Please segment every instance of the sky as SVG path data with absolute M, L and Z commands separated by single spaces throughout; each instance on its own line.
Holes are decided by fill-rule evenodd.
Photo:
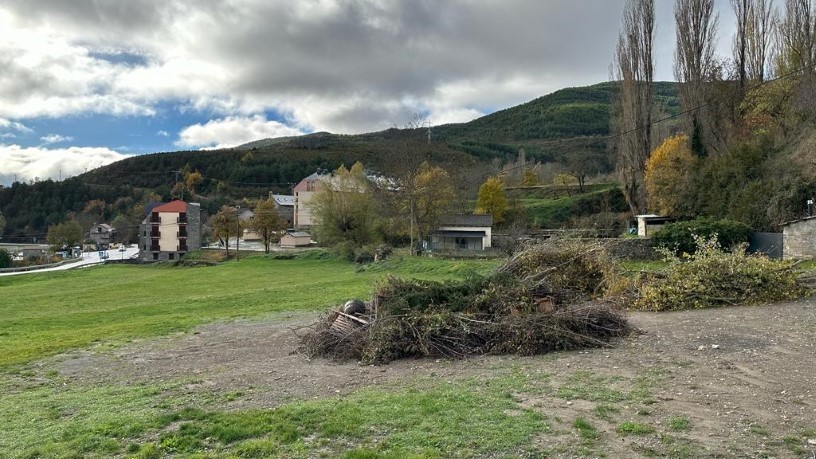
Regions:
M 617 38 L 624 0 L 196 0 L 3 0 L 0 7 L 0 183 L 65 178 L 135 154 L 228 147 L 264 138 L 297 135 L 313 132 L 353 133 L 372 132 L 403 125 L 417 115 L 427 117 L 432 124 L 463 122 L 546 95 L 560 88 L 587 85 L 609 80 L 610 63 Z M 656 80 L 673 80 L 674 32 L 671 0 L 656 0 Z M 733 32 L 733 17 L 727 0 L 715 0 L 720 17 L 718 53 L 728 56 Z

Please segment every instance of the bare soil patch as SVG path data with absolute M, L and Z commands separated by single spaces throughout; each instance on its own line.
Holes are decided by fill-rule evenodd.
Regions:
M 566 456 L 576 455 L 576 445 L 584 441 L 590 453 L 618 457 L 662 455 L 684 457 L 816 457 L 816 299 L 808 299 L 771 305 L 660 313 L 631 313 L 630 321 L 644 333 L 619 342 L 615 348 L 562 352 L 537 357 L 489 356 L 457 361 L 426 359 L 396 361 L 379 367 L 312 359 L 297 353 L 298 339 L 292 329 L 314 321 L 314 314 L 279 315 L 263 322 L 239 322 L 207 325 L 192 333 L 134 343 L 106 352 L 83 351 L 63 356 L 53 363 L 61 374 L 80 383 L 148 383 L 189 380 L 188 390 L 193 394 L 231 393 L 240 395 L 216 402 L 224 409 L 269 408 L 289 401 L 342 395 L 366 387 L 424 387 L 440 380 L 456 381 L 466 378 L 490 379 L 517 372 L 541 380 L 540 389 L 513 394 L 520 409 L 538 409 L 552 422 L 555 434 L 543 434 L 534 440 L 542 448 Z M 573 425 L 578 417 L 588 420 L 599 431 L 597 440 L 582 440 Z M 619 431 L 626 421 L 652 426 L 656 432 L 636 435 Z

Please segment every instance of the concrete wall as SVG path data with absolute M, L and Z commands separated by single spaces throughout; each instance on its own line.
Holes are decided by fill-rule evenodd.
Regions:
M 783 257 L 786 259 L 816 259 L 816 217 L 809 218 L 790 223 L 783 227 Z
M 178 222 L 179 213 L 173 212 L 159 212 L 159 230 L 160 234 L 159 243 L 159 249 L 163 252 L 174 252 L 178 251 L 179 242 L 178 235 L 180 226 Z

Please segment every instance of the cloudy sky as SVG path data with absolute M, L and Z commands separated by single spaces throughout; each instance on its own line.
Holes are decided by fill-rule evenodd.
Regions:
M 563 87 L 586 85 L 607 80 L 624 0 L 196 0 L 3 0 L 0 7 L 0 182 L 66 177 L 133 154 L 233 146 L 257 139 L 321 131 L 358 134 L 403 124 L 415 114 L 427 115 L 433 124 L 465 121 L 533 99 Z M 670 0 L 657 0 L 657 79 L 671 80 L 674 33 Z M 720 53 L 727 54 L 734 27 L 727 0 L 717 0 L 720 13 Z

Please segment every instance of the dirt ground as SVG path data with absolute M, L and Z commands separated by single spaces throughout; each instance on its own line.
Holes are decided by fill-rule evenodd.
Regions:
M 221 402 L 226 409 L 269 408 L 290 401 L 341 395 L 366 387 L 417 387 L 440 379 L 489 378 L 514 372 L 545 375 L 551 391 L 515 394 L 520 409 L 540 409 L 554 425 L 555 434 L 541 435 L 533 440 L 543 449 L 571 456 L 578 453 L 574 446 L 581 441 L 572 427 L 576 417 L 590 418 L 601 434 L 588 453 L 617 457 L 649 456 L 726 457 L 816 457 L 816 298 L 774 305 L 664 313 L 632 313 L 629 318 L 643 333 L 619 342 L 615 348 L 562 352 L 539 357 L 489 356 L 457 361 L 428 359 L 399 361 L 380 367 L 308 359 L 295 352 L 299 340 L 292 330 L 315 319 L 313 314 L 291 314 L 260 322 L 239 322 L 204 326 L 192 333 L 134 343 L 106 353 L 79 352 L 63 357 L 56 363 L 61 374 L 77 381 L 129 383 L 189 380 L 190 394 L 240 393 Z M 639 386 L 648 388 L 647 399 L 611 401 L 611 416 L 602 416 L 603 396 L 593 395 L 592 390 L 630 391 Z M 633 436 L 615 431 L 627 419 L 659 427 L 654 434 Z M 686 418 L 690 427 L 673 429 L 665 427 L 674 419 Z M 581 395 L 581 384 L 586 386 L 588 394 Z M 577 386 L 578 396 L 568 395 Z

